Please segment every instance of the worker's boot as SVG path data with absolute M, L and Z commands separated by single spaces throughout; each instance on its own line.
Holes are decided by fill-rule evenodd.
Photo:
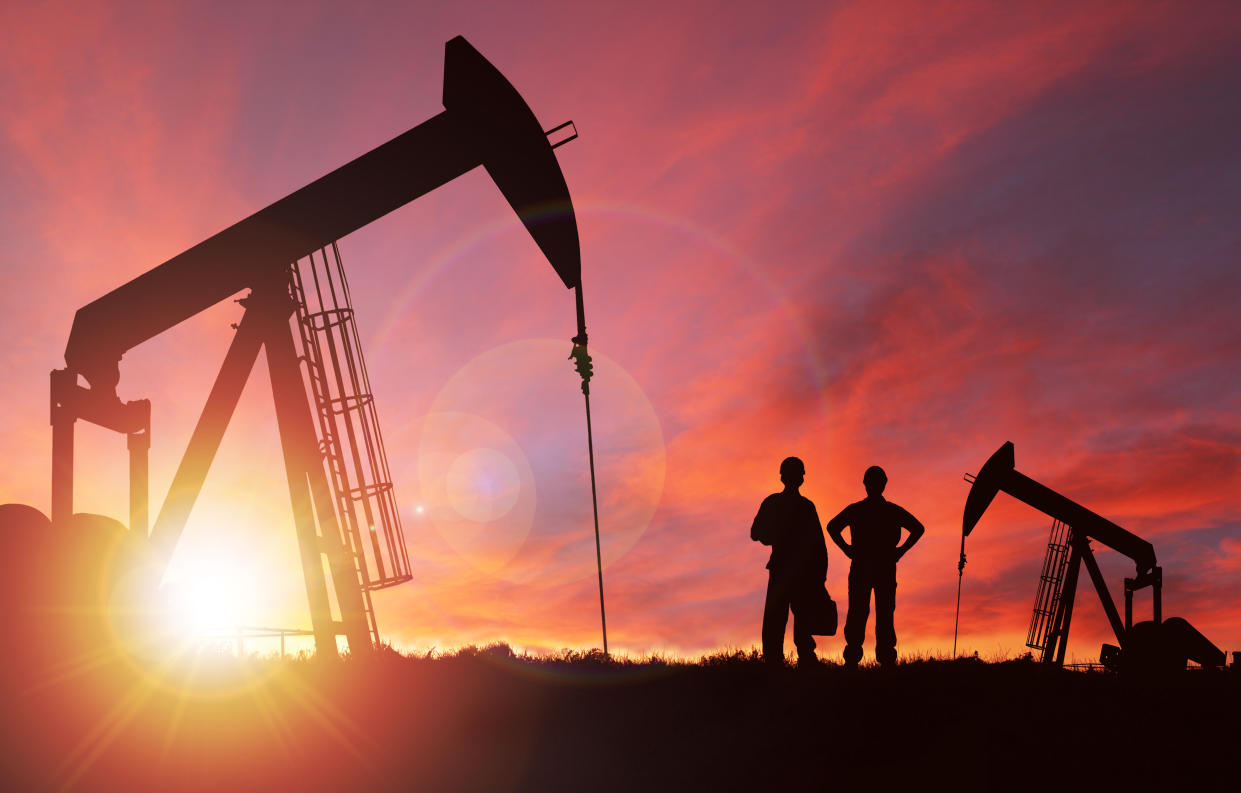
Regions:
M 863 654 L 861 646 L 857 645 L 847 644 L 843 653 L 843 657 L 845 668 L 850 669 L 857 669 Z

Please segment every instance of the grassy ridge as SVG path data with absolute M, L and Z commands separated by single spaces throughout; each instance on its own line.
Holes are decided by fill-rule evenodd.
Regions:
M 157 678 L 121 662 L 5 690 L 4 775 L 27 789 L 302 790 L 721 790 L 938 788 L 949 783 L 953 790 L 1184 789 L 1234 774 L 1241 681 L 1232 673 L 1189 673 L 1173 679 L 1147 681 L 1045 669 L 1029 662 L 917 661 L 892 669 L 766 668 L 752 653 L 719 654 L 691 664 L 657 659 L 608 661 L 595 652 L 531 658 L 498 646 L 435 657 L 409 657 L 390 652 L 345 661 L 194 659 Z

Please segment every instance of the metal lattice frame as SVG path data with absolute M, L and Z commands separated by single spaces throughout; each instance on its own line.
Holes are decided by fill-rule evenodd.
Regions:
M 1031 648 L 1041 652 L 1045 651 L 1051 637 L 1053 625 L 1061 597 L 1064 575 L 1069 556 L 1069 543 L 1070 527 L 1058 520 L 1053 520 L 1046 554 L 1036 593 L 1034 608 L 1026 645 Z
M 362 353 L 348 286 L 336 242 L 291 266 L 291 280 L 303 357 L 319 430 L 319 446 L 332 486 L 342 540 L 354 555 L 359 584 L 363 591 L 372 632 L 376 634 L 369 592 L 405 582 L 412 578 L 406 546 L 366 366 Z

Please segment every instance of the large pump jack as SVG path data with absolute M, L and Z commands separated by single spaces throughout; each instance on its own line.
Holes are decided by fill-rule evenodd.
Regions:
M 350 480 L 331 459 L 341 456 L 342 426 L 349 432 L 352 451 L 370 447 L 365 418 L 354 424 L 352 414 L 371 406 L 369 392 L 340 388 L 342 374 L 357 375 L 354 360 L 317 361 L 312 334 L 342 331 L 353 315 L 349 305 L 324 299 L 315 273 L 318 311 L 311 311 L 298 261 L 321 256 L 324 279 L 343 278 L 335 241 L 482 164 L 567 287 L 577 291 L 579 354 L 585 355 L 578 232 L 569 193 L 553 149 L 576 135 L 551 144 L 549 137 L 569 124 L 545 132 L 515 88 L 461 36 L 446 42 L 443 112 L 112 291 L 77 311 L 65 354 L 66 367 L 51 374 L 51 422 L 53 431 L 52 524 L 64 529 L 74 512 L 74 423 L 81 418 L 128 436 L 131 535 L 147 536 L 150 403 L 146 399 L 121 403 L 117 395 L 120 358 L 130 349 L 245 289 L 244 314 L 149 537 L 148 548 L 158 570 L 166 568 L 260 349 L 266 353 L 317 653 L 335 655 L 337 635 L 345 635 L 351 653 L 369 649 L 379 640 L 368 592 L 411 578 L 380 445 L 377 478 Z M 331 578 L 340 620 L 333 619 L 323 563 Z M 301 355 L 289 320 L 296 312 L 302 328 Z
M 1043 662 L 1060 666 L 1064 663 L 1080 568 L 1085 565 L 1119 645 L 1104 644 L 1100 660 L 1108 667 L 1164 671 L 1185 668 L 1189 659 L 1205 667 L 1223 666 L 1226 655 L 1182 618 L 1162 618 L 1162 568 L 1158 566 L 1152 544 L 1016 470 L 1014 445 L 1008 441 L 988 459 L 973 481 L 963 512 L 962 561 L 964 565 L 964 538 L 969 535 L 998 492 L 1003 491 L 1052 517 L 1056 522 L 1036 604 L 1031 636 L 1038 639 Z M 1125 613 L 1123 623 L 1090 546 L 1092 539 L 1123 554 L 1135 562 L 1136 576 L 1124 580 Z M 1153 620 L 1133 623 L 1133 593 L 1151 587 Z

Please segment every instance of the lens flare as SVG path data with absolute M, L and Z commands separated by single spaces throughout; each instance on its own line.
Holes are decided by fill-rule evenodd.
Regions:
M 477 448 L 459 455 L 449 467 L 446 473 L 446 489 L 449 500 L 456 511 L 468 520 L 480 523 L 488 523 L 504 517 L 517 503 L 521 487 L 520 475 L 515 464 L 503 453 L 491 448 Z
M 497 346 L 466 363 L 440 390 L 424 423 L 418 450 L 419 498 L 444 540 L 479 569 L 512 582 L 565 583 L 594 575 L 595 555 L 582 399 L 568 356 L 569 342 L 551 339 L 528 339 Z M 666 451 L 659 419 L 640 385 L 613 358 L 592 349 L 596 371 L 592 392 L 600 498 L 600 523 L 604 566 L 622 557 L 644 534 L 662 495 L 666 471 Z
M 474 567 L 493 575 L 514 557 L 525 543 L 533 524 L 536 504 L 535 476 L 528 459 L 515 439 L 498 425 L 472 413 L 441 411 L 428 415 L 424 421 L 419 446 L 417 480 L 421 487 L 420 505 L 444 541 Z

